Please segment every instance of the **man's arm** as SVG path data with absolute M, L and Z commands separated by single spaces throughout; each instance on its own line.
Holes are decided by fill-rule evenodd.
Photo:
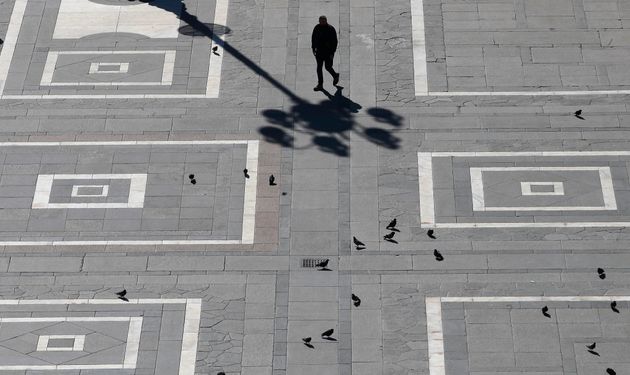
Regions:
M 315 53 L 316 55 L 317 47 L 317 40 L 316 31 L 317 27 L 316 25 L 314 29 L 313 29 L 311 41 L 311 47 L 314 55 Z
M 332 33 L 332 49 L 333 53 L 336 52 L 337 47 L 338 45 L 338 41 L 336 29 L 332 26 L 331 25 Z

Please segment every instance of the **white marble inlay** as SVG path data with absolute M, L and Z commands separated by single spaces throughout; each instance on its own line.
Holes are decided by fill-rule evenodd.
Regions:
M 107 33 L 134 33 L 144 35 L 150 38 L 177 38 L 180 25 L 179 12 L 162 9 L 158 6 L 151 5 L 147 3 L 138 3 L 134 5 L 121 6 L 100 4 L 86 0 L 61 0 L 52 39 L 77 39 L 94 34 Z
M 89 74 L 109 74 L 124 73 L 128 73 L 129 67 L 129 63 L 125 62 L 111 63 L 113 62 L 98 62 L 94 63 L 90 63 Z M 101 67 L 117 67 L 117 70 L 101 70 Z
M 543 181 L 532 182 L 526 181 L 528 182 L 521 182 L 521 194 L 524 196 L 549 196 L 564 195 L 564 186 L 563 182 L 541 182 Z M 552 191 L 537 191 L 539 192 L 532 191 L 532 186 L 552 186 Z
M 53 174 L 51 175 L 38 175 L 32 206 L 33 209 L 83 208 L 142 208 L 144 204 L 147 176 L 146 174 Z M 54 180 L 63 180 L 118 179 L 126 179 L 130 180 L 130 186 L 129 190 L 128 201 L 124 203 L 50 203 L 50 197 Z
M 40 86 L 157 86 L 155 85 L 167 86 L 172 84 L 173 79 L 176 51 L 172 50 L 118 50 L 116 51 L 49 51 L 40 82 Z M 57 64 L 60 55 L 142 55 L 151 54 L 164 55 L 164 63 L 162 73 L 161 81 L 109 81 L 105 82 L 93 81 L 61 82 L 54 82 L 54 74 Z M 126 62 L 94 62 L 90 64 L 89 73 L 127 73 L 129 68 L 130 63 Z M 115 66 L 120 65 L 122 71 L 102 71 L 98 70 L 98 66 Z
M 109 185 L 73 185 L 71 195 L 71 197 L 107 197 L 109 192 Z M 85 188 L 99 188 L 101 193 L 97 194 L 85 194 L 80 192 L 80 189 L 84 189 Z
M 515 157 L 528 157 L 547 158 L 569 157 L 573 160 L 577 160 L 581 157 L 630 157 L 630 151 L 532 151 L 510 152 L 472 151 L 440 151 L 436 152 L 418 152 L 421 228 L 443 228 L 458 229 L 481 228 L 539 228 L 562 227 L 569 228 L 630 227 L 630 222 L 606 220 L 607 216 L 602 216 L 602 221 L 555 221 L 549 220 L 514 222 L 448 222 L 440 223 L 436 222 L 435 216 L 425 215 L 426 212 L 435 213 L 434 187 L 432 173 L 432 165 L 428 160 L 435 158 L 495 158 L 504 158 L 508 161 L 513 161 Z M 604 205 L 591 210 L 615 210 L 617 206 L 611 172 L 609 167 L 576 167 L 580 170 L 591 168 L 598 171 L 602 188 Z M 471 188 L 475 189 L 472 202 L 477 208 L 485 207 L 485 198 L 483 194 L 483 182 L 479 172 L 472 172 Z M 500 208 L 500 210 L 512 211 L 516 209 L 526 211 L 545 211 L 545 209 L 535 208 L 517 208 L 513 207 L 509 209 Z M 574 206 L 563 210 L 579 211 Z M 534 170 L 540 170 L 544 167 L 530 167 Z
M 473 203 L 473 211 L 587 211 L 610 210 L 617 210 L 617 208 L 610 167 L 602 167 L 580 166 L 578 167 L 474 167 L 470 168 L 471 183 L 471 188 Z M 510 206 L 494 207 L 486 206 L 483 185 L 483 171 L 506 172 L 524 171 L 527 172 L 566 171 L 597 171 L 600 179 L 604 206 Z M 561 194 L 535 193 L 530 195 L 564 195 L 564 189 Z
M 36 351 L 83 351 L 85 340 L 85 335 L 41 335 L 38 339 L 37 347 Z M 73 345 L 68 347 L 48 347 L 50 339 L 73 339 Z

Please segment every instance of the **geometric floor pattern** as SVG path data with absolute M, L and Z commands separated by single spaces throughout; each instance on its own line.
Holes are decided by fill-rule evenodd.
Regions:
M 201 305 L 201 299 L 137 299 L 127 302 L 111 300 L 19 300 L 19 305 L 11 304 L 12 300 L 4 300 L 0 306 L 3 316 L 0 321 L 0 370 L 18 374 L 26 374 L 32 371 L 49 371 L 66 374 L 89 371 L 98 371 L 105 374 L 136 374 L 138 369 L 148 374 L 147 369 L 160 369 L 150 373 L 177 373 L 181 375 L 194 373 L 194 359 L 196 355 Z M 163 366 L 164 362 L 158 358 L 167 356 L 173 360 L 168 366 Z
M 156 142 L 144 144 L 130 144 L 111 142 L 85 144 L 68 142 L 63 144 L 49 143 L 16 146 L 4 145 L 0 149 L 3 172 L 0 189 L 0 200 L 2 229 L 0 240 L 9 243 L 17 241 L 38 244 L 61 243 L 90 244 L 117 241 L 139 241 L 144 244 L 155 243 L 231 243 L 249 242 L 253 234 L 253 210 L 256 196 L 256 178 L 257 142 Z M 244 178 L 243 171 L 247 167 L 252 173 L 249 178 Z

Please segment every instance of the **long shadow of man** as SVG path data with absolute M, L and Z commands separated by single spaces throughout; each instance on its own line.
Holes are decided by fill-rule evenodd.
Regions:
M 311 135 L 313 145 L 325 152 L 330 152 L 344 157 L 349 155 L 349 131 L 354 131 L 362 137 L 372 142 L 391 149 L 397 148 L 400 140 L 388 131 L 377 128 L 365 128 L 356 122 L 355 115 L 362 107 L 342 94 L 343 87 L 338 87 L 334 95 L 325 90 L 321 91 L 330 99 L 317 104 L 313 104 L 301 98 L 289 89 L 254 62 L 220 37 L 219 31 L 229 32 L 224 25 L 204 24 L 196 16 L 189 13 L 185 4 L 170 0 L 155 0 L 148 1 L 149 5 L 155 6 L 175 14 L 193 30 L 196 35 L 204 36 L 210 39 L 218 46 L 290 98 L 293 103 L 289 112 L 274 110 L 264 110 L 263 114 L 271 124 L 279 125 L 283 128 L 265 126 L 260 128 L 259 132 L 268 141 L 287 147 L 295 148 L 294 137 L 287 133 L 285 129 Z M 401 124 L 392 123 L 393 127 Z

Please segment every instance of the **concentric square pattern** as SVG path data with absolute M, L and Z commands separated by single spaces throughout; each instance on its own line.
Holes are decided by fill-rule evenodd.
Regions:
M 630 226 L 630 185 L 628 177 L 630 153 L 625 151 L 593 151 L 575 152 L 544 152 L 419 152 L 419 175 L 421 222 L 422 227 L 463 228 L 515 227 L 587 227 Z
M 128 301 L 99 300 L 0 300 L 0 372 L 11 371 L 11 374 L 25 374 L 35 371 L 51 373 L 70 373 L 67 371 L 97 371 L 102 374 L 160 374 L 189 375 L 194 374 L 201 308 L 201 299 L 141 299 Z M 80 311 L 82 316 L 75 316 Z
M 238 141 L 194 141 L 5 143 L 0 145 L 0 243 L 4 245 L 44 245 L 67 244 L 73 245 L 118 244 L 132 245 L 175 244 L 253 244 L 257 187 L 258 141 Z M 245 178 L 242 171 L 247 168 L 250 178 Z

